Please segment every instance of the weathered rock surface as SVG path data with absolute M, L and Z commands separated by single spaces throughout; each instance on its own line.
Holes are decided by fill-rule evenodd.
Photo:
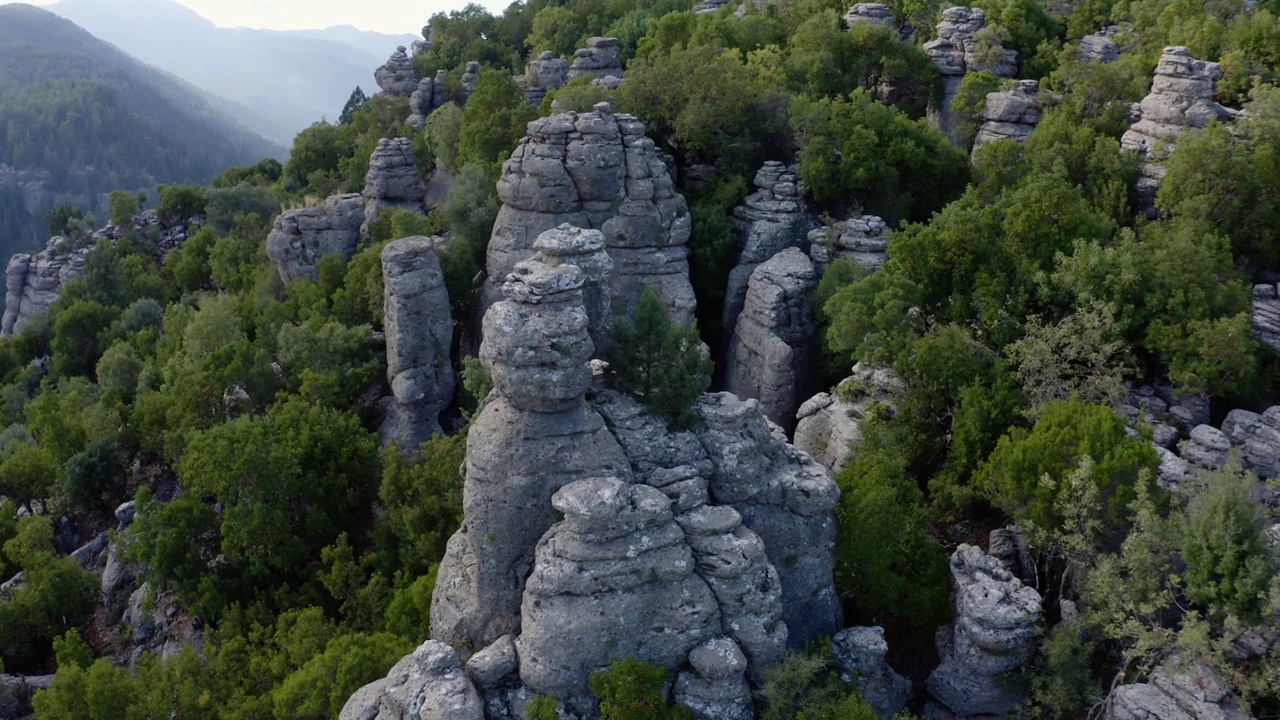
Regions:
M 1200 425 L 1193 429 L 1188 440 L 1184 445 L 1180 455 L 1187 461 L 1206 468 L 1219 468 L 1225 465 L 1231 446 L 1230 441 L 1224 433 L 1218 429 L 1208 425 Z
M 161 592 L 153 599 L 151 584 L 144 583 L 131 594 L 120 622 L 128 630 L 133 649 L 131 655 L 126 659 L 131 665 L 139 660 L 144 653 L 151 652 L 163 660 L 175 656 L 189 646 L 199 652 L 203 647 L 203 635 L 195 618 L 178 604 L 170 592 Z
M 365 219 L 364 202 L 359 194 L 331 196 L 318 206 L 284 211 L 278 216 L 267 239 L 266 252 L 282 279 L 287 283 L 297 279 L 314 279 L 318 278 L 316 265 L 324 255 L 336 254 L 348 259 L 355 254 Z
M 1273 406 L 1260 414 L 1242 409 L 1230 410 L 1220 429 L 1233 447 L 1241 452 L 1245 466 L 1264 478 L 1272 478 L 1280 476 L 1280 406 Z
M 56 236 L 50 239 L 45 249 L 34 255 L 18 253 L 9 259 L 6 269 L 6 295 L 4 316 L 0 324 L 0 335 L 9 335 L 22 332 L 34 318 L 47 312 L 60 296 L 62 287 L 70 280 L 82 274 L 87 256 L 93 246 L 73 247 L 64 238 Z
M 1017 70 L 1017 52 L 1009 49 L 993 53 L 998 56 L 995 62 L 979 57 L 977 44 L 973 41 L 975 34 L 985 26 L 985 12 L 979 8 L 952 7 L 944 10 L 937 26 L 937 38 L 923 44 L 923 49 L 930 57 L 942 77 L 943 91 L 939 104 L 930 106 L 929 119 L 937 128 L 951 136 L 956 128 L 956 119 L 951 109 L 952 102 L 966 73 L 987 70 L 1000 77 L 1013 77 Z
M 674 689 L 674 697 L 677 702 L 693 710 L 698 720 L 752 720 L 754 716 L 749 686 L 745 677 L 747 660 L 733 639 L 722 636 L 710 639 L 689 653 L 690 669 L 680 673 Z
M 933 718 L 985 716 L 1002 716 L 1013 711 L 1025 698 L 1025 692 L 1012 684 L 1003 676 L 1030 660 L 1035 651 L 1042 612 L 1040 595 L 1033 589 L 1025 586 L 995 559 L 973 546 L 961 544 L 951 558 L 951 570 L 955 587 L 956 620 L 951 633 L 940 633 L 941 664 L 930 676 L 926 684 L 929 694 L 938 705 L 927 709 L 926 714 Z
M 399 661 L 385 677 L 361 688 L 347 702 L 338 717 L 342 720 L 485 720 L 484 705 L 474 686 L 463 671 L 456 650 L 435 640 L 428 640 L 411 654 Z
M 370 159 L 369 169 L 366 175 L 363 195 L 366 201 L 364 209 L 364 223 L 361 228 L 361 233 L 367 233 L 369 225 L 376 221 L 382 211 L 395 207 L 418 213 L 425 213 L 424 201 L 426 194 L 426 186 L 418 170 L 411 140 L 407 138 L 384 139 L 380 140 Z
M 542 103 L 549 91 L 563 87 L 568 82 L 570 67 L 568 61 L 554 56 L 551 51 L 543 51 L 536 60 L 531 60 L 527 63 L 524 78 L 524 89 L 525 99 L 527 103 L 536 107 Z
M 818 282 L 818 276 L 809 257 L 798 248 L 788 248 L 757 267 L 750 277 L 743 310 L 738 317 L 727 358 L 726 389 L 742 398 L 756 398 L 766 416 L 779 425 L 787 427 L 792 424 L 800 399 L 812 391 L 810 378 L 814 377 L 815 349 L 812 342 L 817 327 L 812 310 L 812 296 Z
M 894 399 L 905 389 L 901 382 L 890 370 L 859 362 L 853 369 L 851 376 L 843 381 L 831 392 L 819 393 L 804 403 L 797 413 L 797 423 L 793 442 L 797 448 L 807 453 L 824 466 L 834 475 L 839 473 L 855 453 L 863 438 L 859 425 L 873 410 L 893 412 Z
M 1105 33 L 1096 33 L 1081 37 L 1079 52 L 1079 59 L 1080 63 L 1096 62 L 1106 64 L 1112 63 L 1119 59 L 1120 55 L 1119 48 L 1109 35 Z
M 37 692 L 51 689 L 55 675 L 19 676 L 0 674 L 0 718 L 7 720 L 31 717 L 32 709 L 31 700 Z
M 592 75 L 596 80 L 608 77 L 623 78 L 624 71 L 617 38 L 592 37 L 587 40 L 587 47 L 577 50 L 567 77 L 571 80 L 583 75 Z
M 847 27 L 851 27 L 856 23 L 863 22 L 882 25 L 892 28 L 896 26 L 891 9 L 882 3 L 855 3 L 844 17 L 845 22 Z
M 476 61 L 471 61 L 466 64 L 464 72 L 460 79 L 460 83 L 463 92 L 464 98 L 469 98 L 479 80 L 479 76 L 481 67 L 481 63 Z
M 1280 295 L 1277 284 L 1255 284 L 1253 292 L 1251 320 L 1254 335 L 1263 343 L 1276 352 L 1280 353 Z
M 887 223 L 879 216 L 869 215 L 838 222 L 809 232 L 810 255 L 819 276 L 825 274 L 826 268 L 836 260 L 849 259 L 872 271 L 880 269 L 889 259 L 887 251 L 889 244 Z
M 607 103 L 600 103 L 591 114 L 563 113 L 530 122 L 529 132 L 504 165 L 497 189 L 503 203 L 493 229 L 487 256 L 488 280 L 482 292 L 483 308 L 499 300 L 501 283 L 520 261 L 532 257 L 537 236 L 564 223 L 580 228 L 601 230 L 606 249 L 614 264 L 610 294 L 614 313 L 627 313 L 636 307 L 645 285 L 652 285 L 667 306 L 673 320 L 688 326 L 692 321 L 696 301 L 689 281 L 687 244 L 692 224 L 685 199 L 676 193 L 669 170 L 639 122 L 632 115 L 614 114 Z
M 781 162 L 767 161 L 753 179 L 758 190 L 746 197 L 734 211 L 731 219 L 736 231 L 736 241 L 740 250 L 737 264 L 730 273 L 727 285 L 722 326 L 726 331 L 736 326 L 738 316 L 743 310 L 749 280 L 757 267 L 787 248 L 807 248 L 809 233 L 817 224 L 807 209 L 803 198 L 804 188 L 798 177 L 798 168 L 784 166 Z
M 1119 686 L 1112 694 L 1107 716 L 1108 720 L 1251 720 L 1251 716 L 1239 708 L 1226 687 L 1207 666 L 1197 663 L 1175 670 L 1168 666 L 1155 669 L 1149 682 Z
M 983 122 L 975 136 L 973 148 L 974 154 L 982 145 L 1002 140 L 1024 141 L 1033 131 L 1041 118 L 1039 83 L 1034 80 L 1019 80 L 1012 90 L 987 94 L 982 114 Z
M 383 445 L 394 442 L 403 452 L 412 453 L 433 435 L 441 431 L 439 415 L 452 401 L 457 385 L 451 361 L 453 324 L 449 299 L 436 249 L 436 238 L 412 237 L 388 243 L 381 255 L 384 284 L 384 321 L 387 357 L 387 377 L 393 396 L 380 430 Z
M 862 696 L 875 710 L 882 720 L 890 720 L 905 710 L 912 693 L 911 681 L 898 674 L 885 662 L 888 646 L 881 626 L 847 628 L 835 634 L 831 640 L 832 653 L 844 679 L 857 685 Z
M 588 318 L 588 331 L 594 347 L 594 356 L 599 357 L 604 355 L 612 340 L 613 311 L 611 305 L 609 281 L 614 268 L 613 261 L 605 250 L 604 236 L 600 231 L 573 227 L 566 223 L 540 234 L 534 243 L 535 259 L 552 268 L 567 264 L 579 268 L 583 274 L 583 299 Z
M 428 116 L 436 109 L 444 105 L 447 101 L 445 90 L 446 72 L 440 69 L 434 78 L 424 78 L 420 80 L 410 98 L 410 106 L 411 114 L 407 121 L 412 125 L 419 128 L 425 127 Z
M 1140 118 L 1121 138 L 1121 148 L 1142 154 L 1144 162 L 1137 186 L 1141 208 L 1151 219 L 1159 215 L 1154 204 L 1156 193 L 1165 174 L 1162 162 L 1171 154 L 1173 146 L 1181 135 L 1190 128 L 1204 128 L 1214 120 L 1231 120 L 1237 114 L 1212 101 L 1215 83 L 1222 75 L 1219 64 L 1193 59 L 1188 48 L 1176 46 L 1165 48 L 1156 68 L 1151 91 L 1140 103 L 1133 114 Z
M 406 51 L 406 47 L 400 46 L 392 54 L 386 63 L 377 69 L 374 74 L 376 82 L 381 89 L 381 94 L 391 97 L 410 97 L 418 87 L 419 83 L 414 70 L 413 64 Z

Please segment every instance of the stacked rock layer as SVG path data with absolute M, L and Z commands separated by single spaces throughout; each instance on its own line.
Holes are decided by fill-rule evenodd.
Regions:
M 286 283 L 298 279 L 316 279 L 318 261 L 325 255 L 336 254 L 347 260 L 355 254 L 365 220 L 364 199 L 357 193 L 329 197 L 318 206 L 283 211 L 276 219 L 266 244 L 266 253 L 275 266 L 280 276 Z

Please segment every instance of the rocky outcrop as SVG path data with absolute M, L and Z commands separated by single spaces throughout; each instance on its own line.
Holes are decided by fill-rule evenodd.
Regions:
M 752 720 L 754 716 L 749 686 L 745 676 L 748 661 L 732 638 L 720 636 L 704 642 L 688 654 L 690 669 L 680 673 L 674 689 L 674 698 L 680 704 L 691 709 L 698 720 Z
M 32 717 L 32 699 L 37 692 L 48 690 L 52 687 L 55 675 L 19 676 L 0 674 L 0 717 L 6 720 Z
M 367 233 L 369 225 L 376 221 L 382 211 L 391 208 L 401 208 L 412 212 L 425 213 L 426 186 L 418 170 L 411 140 L 407 138 L 384 139 L 378 141 L 377 147 L 371 156 L 363 193 L 365 199 L 363 233 Z
M 479 80 L 481 63 L 477 61 L 471 61 L 466 64 L 463 74 L 460 79 L 460 83 L 463 93 L 464 98 L 469 98 Z
M 555 57 L 551 51 L 543 51 L 536 60 L 528 61 L 524 77 L 524 93 L 526 102 L 534 107 L 541 105 L 549 91 L 561 88 L 568 82 L 570 69 L 568 61 Z
M 1110 720 L 1251 720 L 1252 716 L 1240 708 L 1231 695 L 1228 686 L 1220 680 L 1210 668 L 1198 662 L 1183 668 L 1176 662 L 1156 669 L 1148 682 L 1118 686 L 1110 696 L 1106 717 Z
M 282 280 L 287 283 L 297 279 L 317 279 L 317 262 L 326 255 L 337 254 L 347 260 L 355 254 L 365 217 L 363 198 L 355 193 L 329 197 L 321 205 L 284 211 L 276 219 L 266 244 L 266 253 L 275 266 Z
M 588 318 L 588 332 L 593 344 L 595 357 L 603 356 L 612 341 L 613 311 L 611 305 L 609 281 L 614 267 L 613 262 L 604 248 L 604 237 L 601 231 L 577 228 L 565 223 L 539 235 L 534 244 L 535 254 L 534 258 L 550 267 L 569 265 L 579 268 L 584 276 L 583 299 Z
M 891 10 L 888 6 L 881 3 L 855 3 L 844 17 L 846 26 L 852 28 L 855 23 L 869 23 L 881 25 L 892 28 L 897 27 Z
M 1011 682 L 1006 675 L 1030 660 L 1035 651 L 1042 612 L 1040 595 L 1032 588 L 1024 586 L 995 559 L 973 546 L 961 544 L 951 558 L 956 618 L 952 631 L 939 636 L 941 663 L 925 684 L 935 704 L 925 710 L 930 718 L 1000 717 L 1012 712 L 1026 697 L 1024 689 Z
M 1193 59 L 1187 47 L 1166 47 L 1156 67 L 1151 91 L 1131 114 L 1139 118 L 1121 138 L 1122 149 L 1142 154 L 1144 162 L 1137 185 L 1140 209 L 1153 219 L 1159 215 L 1155 207 L 1155 195 L 1165 174 L 1163 162 L 1172 152 L 1172 147 L 1183 133 L 1192 128 L 1204 128 L 1213 121 L 1233 119 L 1237 114 L 1212 101 L 1215 83 L 1222 75 L 1219 64 Z
M 731 270 L 727 284 L 722 326 L 727 333 L 736 326 L 738 317 L 744 307 L 749 279 L 758 266 L 787 248 L 807 248 L 809 232 L 817 224 L 807 209 L 803 198 L 804 188 L 798 178 L 798 168 L 784 166 L 781 162 L 767 161 L 753 178 L 757 190 L 748 196 L 734 209 L 731 221 L 735 227 L 739 249 L 737 265 Z
M 929 107 L 929 120 L 940 130 L 952 136 L 958 122 L 950 108 L 966 73 L 987 70 L 1000 77 L 1014 77 L 1017 69 L 1017 52 L 993 47 L 988 54 L 974 41 L 975 36 L 986 24 L 984 11 L 979 8 L 952 7 L 944 10 L 937 26 L 937 38 L 922 45 L 942 77 L 943 92 L 937 104 Z
M 791 426 L 801 398 L 813 391 L 807 386 L 814 375 L 815 351 L 813 344 L 816 325 L 812 310 L 812 296 L 819 280 L 810 257 L 797 248 L 788 248 L 757 267 L 750 277 L 743 310 L 738 317 L 727 358 L 726 388 L 740 397 L 758 399 L 762 411 L 770 420 L 784 427 Z
M 92 246 L 75 247 L 66 239 L 56 236 L 50 239 L 45 249 L 37 254 L 16 254 L 9 259 L 6 270 L 6 288 L 5 311 L 0 326 L 0 334 L 5 336 L 22 332 L 35 317 L 47 313 L 59 297 L 62 289 L 67 282 L 83 273 L 86 260 Z
M 1107 33 L 1094 33 L 1081 38 L 1078 57 L 1081 63 L 1095 62 L 1107 64 L 1117 61 L 1120 56 L 1119 48 Z
M 1280 353 L 1280 286 L 1270 283 L 1255 285 L 1253 290 L 1251 322 L 1254 335 L 1264 344 L 1275 352 Z
M 447 101 L 445 94 L 446 71 L 440 69 L 434 78 L 424 78 L 419 81 L 416 88 L 410 97 L 410 106 L 411 114 L 407 121 L 412 125 L 419 128 L 425 127 L 427 119 L 434 110 L 444 105 Z
M 1042 116 L 1039 93 L 1039 82 L 1034 80 L 1020 80 L 1010 91 L 987 93 L 982 114 L 983 122 L 974 139 L 973 150 L 974 154 L 983 145 L 1002 140 L 1024 141 L 1034 130 Z
M 890 370 L 859 362 L 852 370 L 852 374 L 831 392 L 819 393 L 804 403 L 797 414 L 797 422 L 793 444 L 830 470 L 833 475 L 839 473 L 854 454 L 863 437 L 859 425 L 872 413 L 892 413 L 894 401 L 906 388 Z
M 593 37 L 588 39 L 586 47 L 577 50 L 567 76 L 569 80 L 585 75 L 589 75 L 598 80 L 608 77 L 622 78 L 624 73 L 623 64 L 616 38 Z
M 492 232 L 487 255 L 488 280 L 482 292 L 482 307 L 487 307 L 501 298 L 501 284 L 517 263 L 532 256 L 537 236 L 564 223 L 580 228 L 600 230 L 604 236 L 605 247 L 614 264 L 609 290 L 614 313 L 627 314 L 637 305 L 645 285 L 652 285 L 667 307 L 673 320 L 685 325 L 691 324 L 696 303 L 689 279 L 687 245 L 692 223 L 685 199 L 675 191 L 670 172 L 643 127 L 632 115 L 614 114 L 607 103 L 599 103 L 591 114 L 564 113 L 532 121 L 528 133 L 505 164 L 497 188 L 502 204 Z
M 190 613 L 180 606 L 169 591 L 154 592 L 150 583 L 143 583 L 130 596 L 120 623 L 127 631 L 133 648 L 132 653 L 126 660 L 131 666 L 149 652 L 162 659 L 176 656 L 185 648 L 192 648 L 199 652 L 203 647 L 203 635 L 198 622 Z
M 449 646 L 434 640 L 428 640 L 410 655 L 399 661 L 385 677 L 361 688 L 346 702 L 339 716 L 339 720 L 485 720 L 484 705 L 478 692 L 462 669 L 457 652 Z
M 405 453 L 414 453 L 421 444 L 440 431 L 439 415 L 452 401 L 457 383 L 451 361 L 453 326 L 450 303 L 436 249 L 438 238 L 412 237 L 390 242 L 381 253 L 384 287 L 384 319 L 387 359 L 387 378 L 393 394 L 380 429 L 383 445 L 394 443 Z
M 381 94 L 388 97 L 399 98 L 408 98 L 418 89 L 419 83 L 415 73 L 412 61 L 408 55 L 404 46 L 400 46 L 392 54 L 386 63 L 377 69 L 374 74 L 376 83 L 381 89 Z
M 819 276 L 825 274 L 826 268 L 836 260 L 849 259 L 872 271 L 880 269 L 889 259 L 887 251 L 889 243 L 887 223 L 879 216 L 869 215 L 838 222 L 809 232 L 810 255 Z
M 912 693 L 911 681 L 897 673 L 884 661 L 888 648 L 883 628 L 877 626 L 848 628 L 837 633 L 831 639 L 831 649 L 842 678 L 857 685 L 862 696 L 882 720 L 890 720 L 905 710 Z

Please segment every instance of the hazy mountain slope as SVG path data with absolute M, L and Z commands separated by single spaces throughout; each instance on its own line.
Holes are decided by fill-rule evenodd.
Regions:
M 341 25 L 320 29 L 295 30 L 287 31 L 264 31 L 305 38 L 309 38 L 343 43 L 366 52 L 376 57 L 380 65 L 398 46 L 410 47 L 412 43 L 423 38 L 418 34 L 390 34 L 361 30 L 349 25 Z
M 28 5 L 0 5 L 0 255 L 35 244 L 42 233 L 40 217 L 52 205 L 66 201 L 100 211 L 104 195 L 115 189 L 138 190 L 175 182 L 206 182 L 227 167 L 283 154 L 283 148 L 237 125 L 220 107 L 186 84 L 136 60 L 56 15 Z
M 351 34 L 340 28 L 302 33 L 265 31 L 241 28 L 220 28 L 191 10 L 170 0 L 63 0 L 48 8 L 144 61 L 162 68 L 209 92 L 246 106 L 260 116 L 255 129 L 282 143 L 290 143 L 296 133 L 321 118 L 336 119 L 355 86 L 373 87 L 373 72 L 400 43 L 389 40 L 384 52 L 376 53 L 325 37 L 345 37 Z

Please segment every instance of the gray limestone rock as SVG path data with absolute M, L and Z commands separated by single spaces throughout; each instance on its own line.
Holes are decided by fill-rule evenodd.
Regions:
M 324 255 L 337 254 L 347 260 L 355 254 L 365 217 L 363 200 L 360 195 L 348 194 L 330 197 L 317 206 L 284 211 L 276 219 L 266 244 L 267 255 L 274 264 L 282 280 L 287 283 L 297 279 L 317 279 L 316 265 Z
M 548 92 L 562 87 L 568 82 L 570 67 L 568 61 L 555 57 L 551 51 L 543 51 L 536 60 L 531 60 L 527 63 L 524 78 L 524 92 L 526 102 L 534 107 L 541 105 Z
M 1195 471 L 1191 464 L 1172 451 L 1162 446 L 1154 445 L 1155 450 L 1160 460 L 1156 478 L 1159 485 L 1166 490 L 1175 490 L 1183 483 L 1192 477 Z
M 698 720 L 754 720 L 750 689 L 745 677 L 747 660 L 732 638 L 721 636 L 710 639 L 689 653 L 690 669 L 679 673 L 674 690 L 674 698 L 680 704 L 691 709 Z
M 347 701 L 338 717 L 342 720 L 485 720 L 484 705 L 475 688 L 462 670 L 457 652 L 446 644 L 429 639 L 411 654 L 400 660 L 385 677 L 361 688 Z
M 1013 711 L 1025 698 L 1025 693 L 1003 676 L 1030 660 L 1037 646 L 1037 635 L 1042 615 L 1041 598 L 1035 590 L 1024 586 L 995 559 L 973 546 L 961 544 L 951 558 L 951 570 L 955 586 L 956 621 L 951 632 L 942 634 L 941 664 L 931 675 L 926 683 L 930 696 L 946 710 L 927 713 L 932 717 L 1002 716 Z
M 1119 59 L 1120 55 L 1119 49 L 1115 42 L 1106 33 L 1094 33 L 1081 38 L 1079 50 L 1079 61 L 1083 63 L 1094 62 L 1106 64 L 1112 63 Z
M 905 710 L 912 693 L 911 681 L 898 674 L 884 661 L 889 647 L 885 641 L 883 628 L 876 626 L 847 628 L 835 634 L 831 639 L 832 653 L 844 679 L 857 685 L 864 699 L 871 705 L 882 720 L 890 720 Z
M 518 673 L 519 660 L 513 636 L 505 635 L 467 660 L 465 668 L 469 677 L 481 691 L 486 693 L 499 689 Z
M 889 259 L 887 251 L 889 244 L 887 223 L 879 216 L 870 215 L 852 218 L 810 231 L 808 235 L 811 258 L 819 275 L 825 274 L 826 268 L 836 260 L 849 259 L 872 271 L 880 269 Z
M 1194 464 L 1209 468 L 1220 468 L 1226 464 L 1228 454 L 1231 448 L 1230 440 L 1221 430 L 1208 425 L 1199 425 L 1192 430 L 1189 438 L 1184 444 L 1181 450 L 1181 455 L 1184 460 Z
M 407 138 L 384 139 L 380 139 L 371 157 L 362 194 L 365 198 L 364 217 L 361 233 L 367 234 L 369 225 L 376 221 L 383 210 L 395 207 L 418 213 L 425 213 L 426 186 L 418 170 L 411 140 Z
M 617 38 L 592 37 L 587 40 L 587 47 L 577 50 L 567 76 L 569 81 L 583 75 L 590 75 L 597 79 L 608 77 L 623 77 L 624 71 Z
M 588 318 L 588 331 L 594 346 L 594 356 L 600 357 L 606 354 L 606 350 L 611 344 L 613 315 L 610 293 L 610 278 L 614 268 L 613 261 L 605 250 L 604 236 L 600 231 L 573 227 L 566 223 L 540 234 L 534 243 L 535 259 L 553 268 L 568 264 L 581 269 L 584 278 L 583 298 Z
M 1276 352 L 1280 352 L 1280 295 L 1277 291 L 1277 285 L 1268 283 L 1254 285 L 1252 304 L 1251 322 L 1254 335 L 1264 344 Z
M 813 345 L 816 323 L 812 311 L 812 296 L 819 280 L 812 262 L 799 248 L 788 248 L 756 267 L 750 278 L 742 311 L 737 319 L 727 356 L 726 388 L 740 397 L 758 399 L 765 415 L 781 426 L 791 426 L 801 398 L 813 391 L 805 386 L 814 375 L 815 349 Z
M 1034 80 L 1019 80 L 1011 91 L 987 93 L 982 115 L 983 121 L 974 139 L 973 152 L 983 145 L 1002 140 L 1024 141 L 1033 131 L 1041 118 L 1039 83 Z
M 859 362 L 853 369 L 851 376 L 845 380 L 831 393 L 823 392 L 809 399 L 799 408 L 793 442 L 797 448 L 807 453 L 824 466 L 834 475 L 839 473 L 855 453 L 863 438 L 859 425 L 872 410 L 893 412 L 894 399 L 905 390 L 904 386 L 890 370 Z
M 128 632 L 133 646 L 132 653 L 126 658 L 130 665 L 137 662 L 145 652 L 151 652 L 164 659 L 176 656 L 185 648 L 190 647 L 199 652 L 203 647 L 203 636 L 194 617 L 177 603 L 172 594 L 164 590 L 152 598 L 153 592 L 150 583 L 143 583 L 130 595 L 120 623 Z
M 869 23 L 882 25 L 892 28 L 896 26 L 892 12 L 888 6 L 881 3 L 855 3 L 844 17 L 846 26 L 851 28 L 856 23 Z
M 673 320 L 685 325 L 692 323 L 695 300 L 689 278 L 687 245 L 692 225 L 685 198 L 676 193 L 670 171 L 642 126 L 633 116 L 613 113 L 607 103 L 600 103 L 591 114 L 563 113 L 529 122 L 528 134 L 505 164 L 497 188 L 502 204 L 492 232 L 487 255 L 488 280 L 482 292 L 482 309 L 499 300 L 501 283 L 519 261 L 532 257 L 537 236 L 564 223 L 580 228 L 600 230 L 604 234 L 605 248 L 614 264 L 610 292 L 614 314 L 626 314 L 636 307 L 645 285 L 652 285 L 667 306 Z
M 757 190 L 746 197 L 734 211 L 731 220 L 735 228 L 739 254 L 737 263 L 730 273 L 726 290 L 722 327 L 727 330 L 735 327 L 745 302 L 748 283 L 756 267 L 788 248 L 807 249 L 809 233 L 817 224 L 805 206 L 803 185 L 798 178 L 798 166 L 788 167 L 777 161 L 767 161 L 757 173 L 754 180 Z
M 412 61 L 407 54 L 405 47 L 400 46 L 392 54 L 387 62 L 376 70 L 374 75 L 376 82 L 381 89 L 383 95 L 393 97 L 410 97 L 418 87 L 418 80 L 415 73 Z
M 436 249 L 436 239 L 424 237 L 411 237 L 388 243 L 381 255 L 384 284 L 384 320 L 387 360 L 387 376 L 393 396 L 380 430 L 383 445 L 395 442 L 403 452 L 411 454 L 433 435 L 441 431 L 439 415 L 452 401 L 456 387 L 456 380 L 451 361 L 453 323 L 449 299 Z
M 1199 662 L 1183 668 L 1175 661 L 1155 670 L 1148 682 L 1117 687 L 1111 695 L 1107 716 L 1108 720 L 1251 720 L 1252 716 L 1241 710 L 1227 688 L 1210 668 Z
M 936 128 L 951 136 L 956 128 L 956 119 L 951 109 L 952 102 L 958 91 L 966 72 L 988 70 L 1000 77 L 1014 77 L 1017 69 L 1017 52 L 1004 49 L 1002 59 L 993 63 L 978 57 L 974 35 L 985 26 L 985 12 L 979 8 L 952 7 L 944 10 L 937 26 L 937 37 L 923 45 L 923 50 L 930 57 L 942 78 L 943 89 L 940 101 L 929 108 L 929 118 Z
M 410 97 L 410 106 L 411 114 L 407 121 L 412 125 L 419 128 L 425 127 L 427 119 L 432 112 L 446 103 L 445 90 L 446 74 L 444 70 L 439 70 L 434 78 L 424 78 L 419 81 L 416 88 Z
M 481 67 L 481 63 L 477 61 L 471 61 L 466 64 L 463 74 L 460 79 L 460 83 L 463 92 L 464 98 L 469 98 L 479 80 L 479 76 Z
M 34 318 L 47 312 L 60 296 L 61 290 L 67 282 L 83 273 L 87 256 L 93 246 L 76 247 L 62 237 L 56 236 L 50 239 L 45 249 L 35 255 L 17 254 L 11 257 L 6 268 L 6 295 L 4 316 L 0 323 L 0 337 L 22 332 Z
M 1260 414 L 1241 409 L 1235 409 L 1229 412 L 1221 427 L 1221 431 L 1228 439 L 1232 447 L 1239 450 L 1242 454 L 1245 466 L 1258 474 L 1261 478 L 1272 478 L 1280 476 L 1280 406 L 1273 406 Z
M 1121 148 L 1142 154 L 1144 162 L 1138 188 L 1141 209 L 1153 219 L 1159 215 L 1154 205 L 1155 194 L 1165 173 L 1162 161 L 1168 157 L 1177 140 L 1187 129 L 1205 127 L 1214 120 L 1232 120 L 1237 114 L 1212 101 L 1215 83 L 1223 75 L 1218 64 L 1194 59 L 1186 47 L 1166 47 L 1156 67 L 1151 91 L 1139 104 L 1137 114 L 1139 118 L 1121 138 Z
M 0 718 L 6 720 L 32 717 L 32 699 L 37 692 L 48 690 L 52 687 L 55 675 L 39 675 L 17 676 L 5 674 L 0 674 Z

